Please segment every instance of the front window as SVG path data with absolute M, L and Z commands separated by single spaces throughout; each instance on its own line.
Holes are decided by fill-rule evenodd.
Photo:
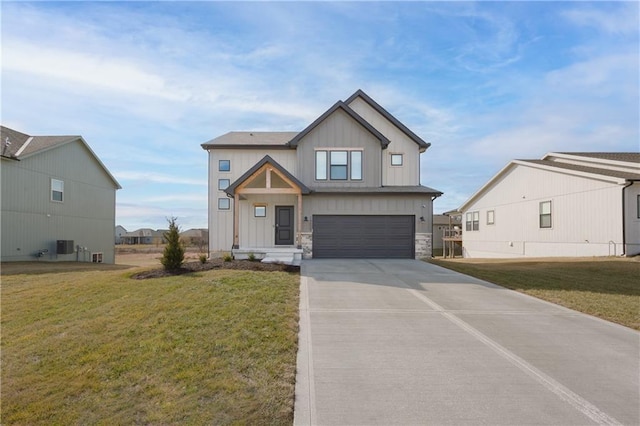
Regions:
M 219 160 L 219 171 L 222 172 L 229 172 L 230 170 L 230 160 Z
M 360 150 L 320 150 L 315 152 L 315 176 L 316 180 L 343 180 L 361 181 L 363 178 L 363 152 Z
M 51 179 L 51 201 L 62 202 L 63 202 L 64 196 L 64 181 L 55 179 Z
M 348 160 L 347 151 L 330 151 L 330 180 L 346 180 L 348 176 Z
M 219 198 L 218 201 L 218 209 L 221 210 L 229 210 L 230 208 L 230 199 L 228 198 Z
M 255 205 L 254 208 L 254 217 L 266 217 L 266 206 L 264 205 Z
M 545 202 L 540 202 L 539 207 L 539 224 L 540 228 L 552 228 L 552 218 L 551 201 L 543 201 Z
M 403 164 L 403 154 L 391 154 L 391 165 L 394 166 L 402 166 Z
M 228 188 L 230 184 L 230 180 L 228 179 L 219 179 L 218 182 L 218 189 L 222 191 L 223 191 Z

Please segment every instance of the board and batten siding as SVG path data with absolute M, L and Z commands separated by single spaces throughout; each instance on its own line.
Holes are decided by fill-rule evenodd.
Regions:
M 293 231 L 295 235 L 297 228 L 297 196 L 293 195 L 247 195 L 245 200 L 240 200 L 239 231 L 239 239 L 240 247 L 276 247 L 275 242 L 275 206 L 292 206 L 294 211 L 293 215 L 294 221 Z M 262 205 L 266 206 L 266 217 L 254 217 L 254 205 Z M 294 245 L 296 241 L 294 237 Z
M 518 165 L 514 165 L 507 171 L 470 205 L 466 206 L 462 219 L 464 257 L 482 258 L 580 256 L 597 256 L 618 255 L 623 254 L 621 186 L 613 183 Z M 544 201 L 552 201 L 552 228 L 539 228 L 539 204 Z M 479 211 L 479 231 L 466 231 L 466 212 Z M 494 211 L 494 225 L 487 224 L 487 213 L 490 209 Z
M 379 187 L 381 183 L 380 165 L 381 161 L 381 142 L 357 122 L 343 111 L 338 109 L 298 142 L 297 151 L 298 164 L 300 164 L 299 172 L 296 176 L 310 189 L 329 187 Z M 338 149 L 340 148 L 354 148 L 363 150 L 362 169 L 363 177 L 361 181 L 315 180 L 315 151 L 325 149 Z
M 209 252 L 230 252 L 233 245 L 233 199 L 230 199 L 230 210 L 218 210 L 218 198 L 228 198 L 226 193 L 218 188 L 218 179 L 229 179 L 231 185 L 233 183 L 258 162 L 268 155 L 296 177 L 297 165 L 296 151 L 292 149 L 209 149 Z M 218 171 L 219 160 L 230 160 L 230 172 L 222 172 Z M 242 229 L 242 222 L 239 228 Z
M 625 220 L 626 248 L 625 253 L 628 255 L 635 255 L 640 254 L 640 182 L 634 182 L 633 184 L 625 189 Z
M 88 248 L 80 252 L 79 260 L 91 261 L 91 253 L 103 253 L 103 263 L 114 263 L 115 196 L 116 188 L 114 183 L 88 150 L 78 140 L 17 161 L 2 159 L 2 261 L 35 260 L 35 253 L 45 248 L 49 251 L 41 260 L 61 260 L 74 261 L 78 259 L 77 254 L 56 255 L 56 240 L 73 240 L 75 245 Z M 63 203 L 51 201 L 51 178 L 64 181 Z
M 312 232 L 312 215 L 415 215 L 415 233 L 426 233 L 431 234 L 432 226 L 432 202 L 430 197 L 426 195 L 386 194 L 366 194 L 362 195 L 350 194 L 315 194 L 303 197 L 303 217 L 307 217 L 309 221 L 303 222 L 303 232 Z M 420 221 L 420 217 L 425 217 L 425 222 Z
M 419 146 L 413 141 L 403 132 L 362 99 L 358 97 L 349 104 L 351 108 L 391 141 L 387 148 L 382 151 L 382 186 L 408 186 L 419 185 L 420 175 L 420 157 Z M 391 166 L 391 154 L 403 154 L 403 166 Z

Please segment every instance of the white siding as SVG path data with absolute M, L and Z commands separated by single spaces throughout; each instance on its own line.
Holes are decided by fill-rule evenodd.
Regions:
M 231 251 L 233 243 L 233 199 L 230 200 L 230 210 L 218 210 L 218 198 L 227 198 L 226 192 L 218 190 L 218 179 L 229 179 L 232 184 L 266 155 L 270 156 L 293 175 L 296 176 L 297 171 L 296 156 L 296 151 L 292 149 L 210 149 L 209 155 L 209 252 Z M 231 160 L 231 172 L 218 172 L 219 160 Z
M 464 257 L 525 257 L 580 256 L 602 256 L 622 254 L 622 216 L 621 185 L 518 165 L 514 165 L 483 194 L 467 207 L 462 221 Z M 539 228 L 539 204 L 543 201 L 552 201 L 552 228 L 544 229 Z M 479 231 L 467 231 L 465 226 L 466 212 L 480 211 Z M 495 210 L 495 224 L 487 225 L 487 210 Z
M 626 243 L 626 255 L 633 255 L 640 254 L 640 208 L 638 198 L 640 195 L 640 182 L 636 182 L 631 186 L 625 189 L 625 221 Z
M 383 151 L 382 160 L 382 186 L 406 186 L 419 185 L 420 167 L 420 154 L 418 145 L 392 123 L 385 118 L 365 101 L 360 98 L 356 98 L 349 106 L 374 127 L 391 141 L 386 150 Z M 391 154 L 403 154 L 403 166 L 391 166 Z

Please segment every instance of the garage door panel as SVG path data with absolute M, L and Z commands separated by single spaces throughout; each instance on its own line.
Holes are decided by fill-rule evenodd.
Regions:
M 318 215 L 313 217 L 313 257 L 318 258 L 414 258 L 415 216 L 387 215 L 354 216 L 346 215 Z

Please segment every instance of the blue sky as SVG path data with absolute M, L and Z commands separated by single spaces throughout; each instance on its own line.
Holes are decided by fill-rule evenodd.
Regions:
M 181 228 L 207 227 L 207 155 L 199 144 L 232 130 L 294 131 L 303 129 L 339 99 L 344 100 L 360 87 L 432 146 L 422 157 L 421 183 L 446 193 L 434 203 L 435 214 L 456 208 L 513 158 L 538 158 L 550 151 L 640 151 L 639 110 L 639 2 L 629 2 L 157 2 L 1 2 L 2 41 L 1 118 L 4 125 L 29 134 L 81 134 L 122 185 L 117 194 L 116 222 L 131 231 L 141 227 L 166 228 L 166 217 L 177 216 Z

